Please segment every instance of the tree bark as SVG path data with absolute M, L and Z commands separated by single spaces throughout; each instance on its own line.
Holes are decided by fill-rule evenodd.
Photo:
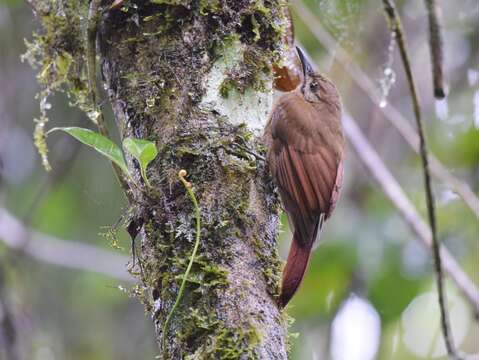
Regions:
M 129 197 L 131 202 L 131 233 L 139 232 L 138 262 L 135 268 L 140 284 L 136 291 L 153 318 L 162 359 L 286 359 L 286 323 L 276 304 L 281 268 L 276 246 L 278 224 L 278 200 L 263 159 L 264 151 L 260 138 L 272 101 L 272 81 L 271 66 L 280 50 L 284 25 L 283 0 L 255 1 L 222 0 L 125 1 L 123 10 L 105 11 L 101 18 L 98 37 L 101 71 L 121 138 L 130 137 L 153 140 L 160 153 L 147 170 L 152 189 L 144 185 L 137 162 L 127 156 L 128 165 L 140 187 L 132 187 Z M 183 296 L 168 327 L 164 329 L 164 323 L 177 297 L 181 280 L 192 252 L 195 235 L 194 209 L 177 174 L 180 169 L 186 170 L 201 211 L 201 243 Z M 62 0 L 65 10 L 71 0 Z M 34 6 L 46 1 L 32 1 Z M 73 22 L 83 28 L 82 21 Z M 75 61 L 79 55 L 72 51 Z

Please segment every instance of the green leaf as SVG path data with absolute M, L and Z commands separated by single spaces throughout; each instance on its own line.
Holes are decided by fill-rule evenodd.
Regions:
M 147 186 L 150 187 L 150 184 L 147 177 L 146 173 L 146 169 L 150 162 L 155 159 L 158 153 L 155 143 L 147 140 L 130 138 L 126 138 L 123 142 L 123 148 L 127 151 L 139 162 L 141 174 Z
M 48 131 L 48 134 L 55 131 L 64 131 L 81 142 L 93 148 L 101 154 L 103 155 L 120 167 L 123 172 L 129 177 L 130 177 L 121 149 L 113 142 L 109 139 L 100 134 L 85 128 L 75 127 L 57 127 Z

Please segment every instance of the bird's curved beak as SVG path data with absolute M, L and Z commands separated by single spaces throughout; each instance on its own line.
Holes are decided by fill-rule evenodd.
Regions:
M 296 48 L 300 61 L 301 61 L 304 78 L 306 78 L 306 75 L 310 75 L 314 73 L 314 71 L 312 65 L 308 60 L 303 52 L 300 48 L 301 47 L 296 46 Z

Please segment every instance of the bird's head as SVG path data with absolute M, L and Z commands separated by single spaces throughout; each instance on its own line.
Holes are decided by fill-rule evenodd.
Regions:
M 300 86 L 300 90 L 306 101 L 313 103 L 327 103 L 334 104 L 340 102 L 339 95 L 335 86 L 329 79 L 315 71 L 312 65 L 306 57 L 302 50 L 298 47 L 296 47 L 300 61 L 301 61 L 303 76 Z

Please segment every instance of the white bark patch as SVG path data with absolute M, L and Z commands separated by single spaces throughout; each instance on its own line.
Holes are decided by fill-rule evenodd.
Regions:
M 235 66 L 239 64 L 243 57 L 243 52 L 246 47 L 237 41 L 224 49 L 224 55 L 215 62 L 206 78 L 206 92 L 199 106 L 205 110 L 216 111 L 221 115 L 227 117 L 232 124 L 237 125 L 245 123 L 249 129 L 256 133 L 261 133 L 265 127 L 270 110 L 272 106 L 273 97 L 272 86 L 272 78 L 262 75 L 257 76 L 264 76 L 265 88 L 270 90 L 266 92 L 260 92 L 248 86 L 243 95 L 235 89 L 230 89 L 227 98 L 222 97 L 219 91 L 222 83 L 227 77 L 227 72 Z

